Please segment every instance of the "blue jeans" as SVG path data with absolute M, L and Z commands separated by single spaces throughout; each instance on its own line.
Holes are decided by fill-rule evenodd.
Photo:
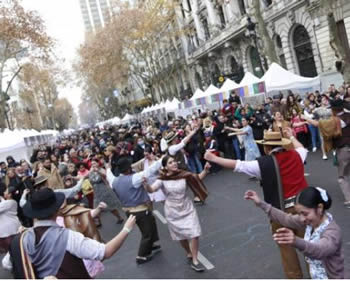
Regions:
M 308 124 L 309 132 L 310 130 L 312 144 L 312 148 L 316 147 L 320 147 L 321 143 L 319 132 L 319 131 L 318 127 L 316 127 L 310 124 Z
M 193 173 L 197 173 L 197 174 L 202 172 L 203 168 L 201 163 L 197 155 L 195 154 L 188 156 L 188 166 L 191 172 Z
M 234 148 L 236 159 L 241 160 L 242 160 L 241 150 L 240 148 L 240 144 L 237 137 L 233 137 L 232 142 Z

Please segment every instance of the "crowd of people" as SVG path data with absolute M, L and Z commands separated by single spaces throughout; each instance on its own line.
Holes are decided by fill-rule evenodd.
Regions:
M 299 249 L 305 256 L 310 268 L 310 277 L 318 279 L 344 277 L 344 272 L 340 230 L 328 210 L 331 205 L 331 197 L 324 189 L 310 187 L 304 176 L 304 166 L 308 151 L 322 150 L 322 159 L 327 160 L 332 150 L 337 159 L 338 171 L 338 181 L 345 198 L 344 206 L 350 209 L 350 106 L 350 86 L 344 85 L 337 89 L 332 84 L 326 93 L 309 93 L 303 99 L 289 91 L 287 95 L 279 94 L 267 99 L 265 103 L 254 107 L 247 104 L 243 105 L 237 93 L 232 92 L 220 110 L 196 112 L 186 118 L 181 117 L 160 121 L 155 118 L 124 125 L 87 128 L 59 138 L 53 145 L 40 145 L 34 149 L 29 161 L 8 156 L 5 162 L 0 162 L 0 253 L 6 254 L 2 262 L 4 267 L 11 270 L 16 278 L 53 276 L 59 278 L 88 278 L 95 277 L 104 270 L 102 260 L 111 257 L 121 246 L 136 223 L 142 235 L 136 259 L 137 264 L 147 263 L 161 249 L 155 217 L 152 212 L 154 203 L 162 202 L 171 238 L 180 243 L 193 270 L 201 273 L 205 269 L 198 259 L 199 238 L 201 234 L 201 228 L 195 206 L 203 205 L 209 194 L 203 180 L 208 173 L 218 173 L 222 167 L 245 173 L 253 180 L 261 180 L 265 202 L 253 191 L 247 191 L 245 198 L 253 201 L 269 215 L 275 240 L 280 246 L 285 274 L 289 278 L 303 278 L 302 272 L 295 249 Z M 126 220 L 121 232 L 105 244 L 97 228 L 102 225 L 100 214 L 107 211 L 113 214 L 118 225 Z M 187 188 L 193 191 L 193 198 L 186 192 Z

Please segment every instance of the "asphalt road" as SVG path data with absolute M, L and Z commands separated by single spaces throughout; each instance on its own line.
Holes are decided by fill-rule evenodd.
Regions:
M 157 222 L 162 252 L 155 256 L 149 263 L 138 265 L 135 262 L 140 236 L 137 228 L 131 233 L 123 246 L 113 258 L 104 262 L 105 270 L 99 277 L 114 279 L 128 278 L 137 279 L 179 278 L 183 279 L 192 278 L 200 278 L 269 279 L 284 278 L 278 249 L 271 237 L 268 220 L 265 214 L 253 204 L 244 200 L 243 197 L 245 190 L 253 188 L 261 194 L 261 189 L 257 182 L 249 180 L 247 175 L 235 174 L 229 170 L 225 170 L 209 176 L 204 180 L 210 192 L 206 205 L 197 207 L 202 229 L 202 235 L 200 239 L 200 247 L 201 259 L 209 269 L 202 273 L 195 273 L 187 263 L 184 252 L 178 243 L 171 240 L 167 227 L 162 218 L 163 208 L 162 204 L 157 205 Z M 329 191 L 333 199 L 333 205 L 330 210 L 343 232 L 343 248 L 345 257 L 346 277 L 350 278 L 350 222 L 349 218 L 350 210 L 343 207 L 343 196 L 337 184 L 336 168 L 332 166 L 332 160 L 325 161 L 321 159 L 321 154 L 317 153 L 309 153 L 305 170 L 309 185 L 324 187 Z M 102 216 L 103 225 L 101 231 L 104 240 L 107 241 L 120 231 L 122 226 L 116 224 L 114 217 L 107 213 Z M 0 268 L 0 278 L 11 278 L 10 274 Z

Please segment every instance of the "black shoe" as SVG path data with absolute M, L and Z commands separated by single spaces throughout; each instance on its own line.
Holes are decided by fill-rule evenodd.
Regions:
M 186 259 L 188 264 L 191 264 L 192 262 L 192 257 L 187 256 Z
M 162 252 L 162 249 L 160 245 L 153 245 L 152 248 L 152 256 L 160 252 L 161 250 Z
M 198 205 L 204 205 L 204 201 L 198 200 L 193 200 L 194 203 Z
M 138 264 L 142 264 L 148 262 L 152 259 L 152 256 L 142 257 L 138 256 L 137 258 L 136 256 L 136 263 Z
M 191 268 L 195 271 L 197 272 L 201 272 L 205 271 L 205 269 L 199 262 L 197 265 L 192 262 L 191 264 Z

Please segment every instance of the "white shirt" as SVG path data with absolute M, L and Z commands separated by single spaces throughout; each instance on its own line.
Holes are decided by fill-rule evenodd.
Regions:
M 68 233 L 68 238 L 66 250 L 73 255 L 79 258 L 83 259 L 96 260 L 100 260 L 100 261 L 104 259 L 106 245 L 97 241 L 86 237 L 82 234 L 73 230 L 67 229 Z M 39 220 L 34 222 L 34 227 L 43 226 L 57 226 L 56 222 L 49 220 Z
M 246 161 L 236 160 L 236 165 L 234 171 L 234 172 L 238 172 L 247 174 L 247 175 L 261 179 L 261 173 L 259 165 L 257 160 L 251 161 Z M 308 150 L 303 147 L 298 147 L 300 148 L 295 149 L 298 153 L 300 156 L 303 164 L 307 156 Z M 278 147 L 274 149 L 270 152 L 273 153 L 281 150 L 284 148 Z
M 340 120 L 341 129 L 345 128 L 347 126 L 345 122 L 341 119 Z M 346 112 L 341 112 L 337 114 L 338 117 L 344 114 Z
M 16 234 L 21 224 L 17 216 L 17 203 L 14 199 L 6 200 L 4 198 L 0 197 L 0 238 L 3 238 Z
M 140 172 L 132 174 L 132 183 L 134 188 L 138 188 L 142 186 L 143 182 L 143 177 L 148 178 L 152 177 L 153 176 L 158 172 L 161 167 L 161 164 L 162 158 L 152 164 L 152 165 Z M 114 181 L 117 177 L 114 176 L 110 168 L 108 168 L 107 171 L 106 177 L 108 182 L 111 188 Z

